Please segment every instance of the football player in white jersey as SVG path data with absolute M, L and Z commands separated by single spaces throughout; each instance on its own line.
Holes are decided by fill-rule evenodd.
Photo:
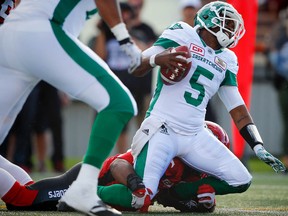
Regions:
M 196 195 L 201 203 L 205 203 L 208 207 L 213 205 L 216 194 L 240 193 L 245 191 L 249 188 L 252 177 L 246 168 L 236 156 L 219 142 L 204 126 L 204 120 L 207 103 L 215 93 L 219 95 L 243 137 L 254 151 L 258 158 L 272 167 L 277 172 L 286 170 L 285 166 L 280 161 L 265 150 L 261 137 L 237 88 L 237 80 L 238 64 L 236 55 L 229 48 L 235 47 L 245 32 L 243 20 L 241 16 L 232 5 L 219 1 L 214 1 L 203 6 L 196 15 L 194 28 L 183 22 L 177 22 L 166 29 L 152 47 L 143 52 L 143 58 L 141 66 L 136 69 L 134 74 L 139 75 L 146 73 L 157 65 L 162 65 L 167 59 L 162 55 L 170 51 L 164 49 L 185 45 L 189 47 L 192 57 L 192 66 L 187 76 L 181 81 L 173 85 L 165 85 L 161 79 L 160 74 L 158 77 L 157 86 L 145 119 L 133 138 L 132 153 L 135 159 L 135 171 L 142 177 L 147 190 L 146 196 L 154 197 L 161 177 L 172 159 L 176 156 L 180 157 L 186 164 L 200 171 L 208 173 L 211 177 L 191 183 L 175 186 L 175 195 L 185 200 Z M 151 189 L 152 195 L 147 191 Z
M 124 126 L 137 111 L 135 102 L 130 92 L 115 76 L 104 61 L 77 39 L 85 21 L 92 15 L 98 12 L 106 22 L 119 42 L 122 49 L 131 59 L 129 70 L 132 73 L 141 62 L 141 51 L 131 40 L 125 25 L 119 14 L 119 6 L 117 0 L 52 0 L 46 1 L 22 0 L 6 19 L 0 30 L 0 94 L 4 94 L 0 98 L 0 144 L 2 143 L 28 96 L 34 87 L 40 80 L 44 80 L 53 86 L 77 99 L 86 103 L 95 109 L 98 113 L 92 128 L 89 144 L 78 176 L 59 203 L 59 208 L 69 206 L 88 215 L 120 215 L 121 213 L 104 205 L 96 194 L 99 171 L 104 160 L 108 156 Z M 11 173 L 18 168 L 1 156 L 0 175 L 7 169 Z M 22 178 L 21 183 L 27 183 L 32 179 L 23 171 L 16 179 Z M 7 191 L 14 184 L 15 180 L 11 176 L 6 181 Z M 172 59 L 177 62 L 182 62 L 173 54 Z

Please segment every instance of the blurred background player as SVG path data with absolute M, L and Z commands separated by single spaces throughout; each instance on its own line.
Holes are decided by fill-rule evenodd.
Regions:
M 187 23 L 191 26 L 194 26 L 194 20 L 195 16 L 198 11 L 202 6 L 202 4 L 201 0 L 181 0 L 179 1 L 181 13 L 182 18 L 182 22 L 183 21 Z
M 283 162 L 287 168 L 288 164 L 288 105 L 288 8 L 283 8 L 279 14 L 279 22 L 274 25 L 273 29 L 268 36 L 267 40 L 269 45 L 267 52 L 269 59 L 271 65 L 274 72 L 273 81 L 274 86 L 278 94 L 280 108 L 283 119 L 282 145 L 283 155 Z
M 33 126 L 33 131 L 35 135 L 35 151 L 36 155 L 37 171 L 42 172 L 47 170 L 46 160 L 48 156 L 48 147 L 49 142 L 47 134 L 49 129 L 51 133 L 51 144 L 52 144 L 50 161 L 51 161 L 53 171 L 58 172 L 65 172 L 64 157 L 64 145 L 63 134 L 62 111 L 62 107 L 67 105 L 69 103 L 69 99 L 67 95 L 58 91 L 56 88 L 45 82 L 41 81 L 38 85 L 39 91 L 38 97 L 37 104 L 36 114 Z M 31 153 L 28 157 L 32 157 Z

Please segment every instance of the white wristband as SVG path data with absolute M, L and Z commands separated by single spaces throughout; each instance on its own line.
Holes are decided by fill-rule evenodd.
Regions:
M 149 60 L 149 62 L 150 66 L 154 68 L 155 67 L 158 65 L 155 63 L 155 58 L 157 54 L 155 54 L 151 56 Z
M 125 24 L 124 23 L 120 23 L 118 24 L 112 28 L 111 27 L 111 31 L 114 35 L 118 41 L 120 41 L 124 39 L 129 38 L 130 36 L 127 29 Z
M 254 146 L 253 149 L 256 154 L 257 154 L 257 152 L 259 149 L 263 149 L 264 147 L 262 146 L 264 145 L 258 144 Z

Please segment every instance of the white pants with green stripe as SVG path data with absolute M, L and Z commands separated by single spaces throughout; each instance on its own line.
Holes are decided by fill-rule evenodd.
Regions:
M 3 24 L 0 28 L 0 124 L 0 143 L 2 143 L 28 96 L 34 87 L 40 80 L 44 80 L 60 90 L 79 100 L 83 101 L 92 107 L 97 111 L 108 110 L 117 110 L 137 114 L 137 108 L 136 103 L 128 89 L 124 86 L 108 67 L 106 63 L 91 50 L 76 38 L 67 34 L 58 26 L 47 21 L 20 21 Z
M 241 161 L 206 128 L 201 129 L 197 134 L 189 135 L 182 135 L 175 132 L 168 125 L 164 125 L 157 130 L 153 130 L 154 134 L 149 134 L 150 138 L 149 140 L 143 148 L 141 152 L 134 145 L 138 144 L 133 142 L 132 151 L 133 156 L 134 154 L 133 150 L 137 150 L 141 153 L 136 154 L 135 170 L 143 179 L 145 186 L 153 191 L 153 196 L 156 196 L 159 181 L 174 157 L 178 156 L 188 165 L 195 169 L 225 181 L 232 186 L 238 186 L 248 184 L 252 178 L 250 174 Z M 136 136 L 145 136 L 146 131 L 150 131 L 149 126 L 154 124 L 146 122 L 157 120 L 150 116 L 145 121 L 137 132 Z M 134 140 L 140 140 L 136 137 L 134 137 Z

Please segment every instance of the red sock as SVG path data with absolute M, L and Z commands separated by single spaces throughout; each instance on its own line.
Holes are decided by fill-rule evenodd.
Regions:
M 2 200 L 6 203 L 16 206 L 31 206 L 36 197 L 38 193 L 38 191 L 36 190 L 30 190 L 28 189 L 24 186 L 19 184 L 19 182 L 15 182 L 11 189 L 2 197 Z

